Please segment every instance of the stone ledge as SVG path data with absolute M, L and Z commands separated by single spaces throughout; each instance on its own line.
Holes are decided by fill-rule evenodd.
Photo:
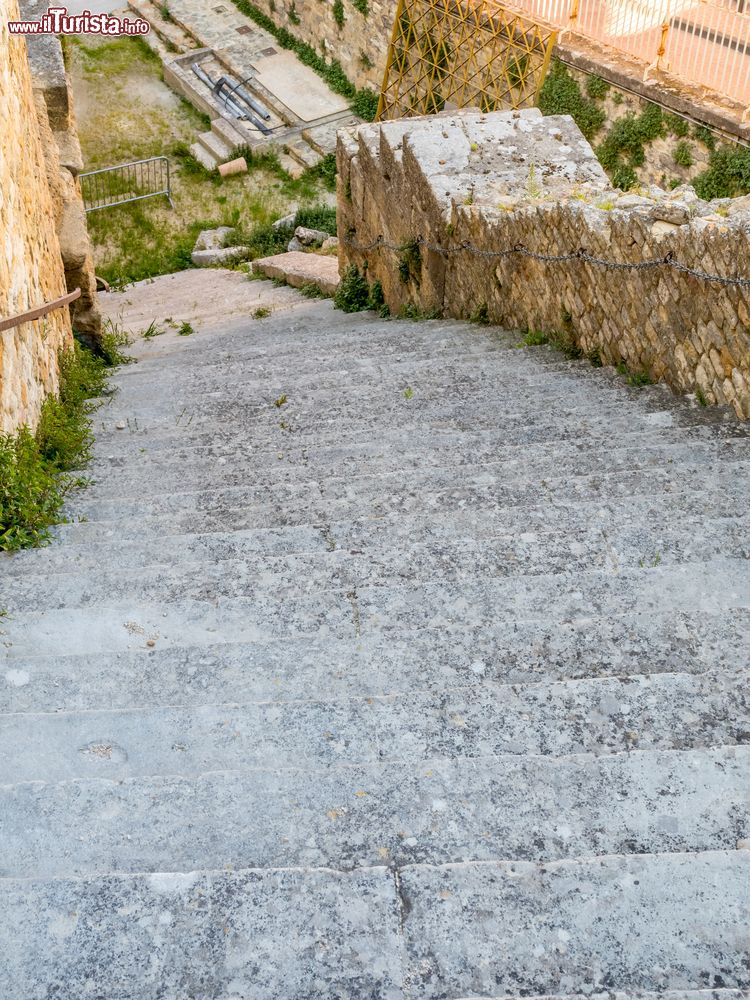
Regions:
M 335 294 L 339 280 L 338 257 L 297 251 L 293 251 L 255 260 L 252 265 L 253 273 L 262 275 L 268 278 L 282 279 L 292 287 L 299 288 L 307 284 L 316 284 L 326 296 Z

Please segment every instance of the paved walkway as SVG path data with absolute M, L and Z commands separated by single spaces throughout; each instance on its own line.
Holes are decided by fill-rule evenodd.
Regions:
M 750 761 L 748 511 L 750 448 L 747 428 L 653 387 L 634 390 L 613 372 L 566 360 L 547 348 L 521 349 L 513 335 L 460 323 L 383 321 L 368 313 L 350 317 L 284 289 L 268 289 L 276 308 L 270 317 L 204 321 L 191 337 L 169 333 L 136 347 L 142 361 L 115 374 L 119 393 L 100 411 L 93 486 L 78 496 L 54 546 L 0 560 L 0 696 L 0 993 L 5 1000 L 303 1000 L 402 1000 L 540 995 L 729 1000 L 750 989 Z

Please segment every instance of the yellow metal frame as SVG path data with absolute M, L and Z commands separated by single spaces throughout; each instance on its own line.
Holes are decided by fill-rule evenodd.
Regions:
M 377 121 L 436 113 L 447 107 L 477 107 L 485 111 L 533 106 L 546 76 L 557 34 L 551 26 L 530 19 L 494 0 L 399 0 L 378 108 Z

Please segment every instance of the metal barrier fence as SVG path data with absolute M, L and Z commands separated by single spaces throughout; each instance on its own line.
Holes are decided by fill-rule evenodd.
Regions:
M 540 24 L 493 0 L 399 0 L 377 115 L 378 121 L 439 112 L 445 107 L 479 107 L 484 110 L 506 107 L 519 108 L 534 106 L 548 68 L 557 32 L 545 24 Z
M 739 102 L 747 108 L 750 104 L 750 0 L 505 0 L 509 5 L 549 24 L 611 47 L 636 58 L 644 64 L 645 72 L 662 70 L 693 84 L 705 87 Z
M 166 196 L 173 209 L 169 160 L 164 156 L 158 156 L 79 174 L 85 211 L 89 212 L 162 195 Z

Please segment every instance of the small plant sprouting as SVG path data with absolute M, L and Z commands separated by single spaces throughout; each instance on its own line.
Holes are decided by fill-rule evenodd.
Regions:
M 178 328 L 177 333 L 180 336 L 188 336 L 194 333 L 195 331 L 192 325 L 188 321 L 184 321 Z
M 258 320 L 266 318 L 271 315 L 271 309 L 268 307 L 262 306 L 257 308 L 253 311 L 252 316 L 254 319 Z
M 658 567 L 661 563 L 661 553 L 657 552 L 651 564 L 652 568 Z
M 411 400 L 414 394 L 413 389 L 408 385 L 404 391 L 404 398 L 407 400 Z
M 549 343 L 549 335 L 541 331 L 529 330 L 523 339 L 526 346 L 541 346 Z
M 486 326 L 490 324 L 490 320 L 487 303 L 483 302 L 477 306 L 470 316 L 470 321 L 479 325 Z
M 705 394 L 699 385 L 695 390 L 695 396 L 698 403 L 701 407 L 707 407 L 707 400 Z
M 351 265 L 342 278 L 334 296 L 334 307 L 348 313 L 358 312 L 368 308 L 370 297 L 370 287 L 365 277 L 355 265 Z
M 143 338 L 148 340 L 160 335 L 161 335 L 165 332 L 157 327 L 156 321 L 152 321 L 146 329 L 142 333 Z
M 421 280 L 421 272 L 422 262 L 420 245 L 420 241 L 416 238 L 412 238 L 401 245 L 399 249 L 399 258 L 398 271 L 401 282 L 405 284 L 412 280 L 419 287 Z
M 286 394 L 281 394 L 278 398 L 274 400 L 274 406 L 277 408 L 281 408 L 287 403 L 288 399 Z

